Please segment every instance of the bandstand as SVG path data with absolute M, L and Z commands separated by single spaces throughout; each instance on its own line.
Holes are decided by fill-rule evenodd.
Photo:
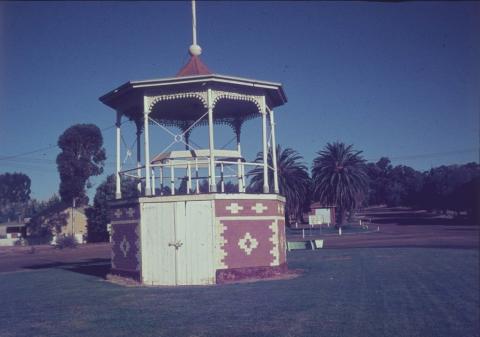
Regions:
M 189 47 L 190 59 L 175 77 L 169 78 L 128 82 L 101 97 L 102 102 L 116 111 L 116 200 L 111 203 L 112 249 L 111 269 L 113 274 L 133 278 L 148 285 L 191 285 L 212 284 L 241 279 L 271 277 L 286 270 L 286 250 L 284 204 L 285 200 L 279 193 L 276 161 L 274 108 L 286 104 L 286 97 L 281 84 L 243 78 L 214 74 L 200 60 L 201 49 L 196 42 L 195 4 L 193 1 L 193 44 Z M 247 162 L 243 156 L 241 145 L 242 126 L 245 120 L 258 118 L 262 125 L 262 135 L 248 135 L 258 138 L 263 154 L 263 162 Z M 136 167 L 122 170 L 121 151 L 122 123 L 126 120 L 133 121 L 136 128 Z M 232 149 L 222 149 L 215 146 L 215 125 L 229 125 L 236 137 L 236 146 Z M 248 172 L 260 166 L 263 170 L 263 193 L 247 193 Z M 171 144 L 158 153 L 152 153 L 151 134 L 153 127 L 164 131 Z M 122 198 L 122 180 L 126 177 L 136 179 L 141 196 L 133 199 Z M 208 128 L 208 148 L 197 148 L 190 139 L 191 130 L 202 126 Z M 174 145 L 182 144 L 186 150 L 173 150 Z M 271 166 L 268 161 L 268 152 L 272 157 Z M 268 180 L 269 175 L 273 177 L 271 187 Z M 225 182 L 232 182 L 228 191 Z M 180 132 L 171 132 L 172 126 Z

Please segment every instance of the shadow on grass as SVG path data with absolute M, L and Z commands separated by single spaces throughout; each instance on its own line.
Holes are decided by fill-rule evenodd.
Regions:
M 110 271 L 110 259 L 95 258 L 79 262 L 69 263 L 56 262 L 52 263 L 37 264 L 23 267 L 25 269 L 32 269 L 36 270 L 41 269 L 58 268 L 82 274 L 93 276 L 104 279 L 106 279 L 107 275 Z

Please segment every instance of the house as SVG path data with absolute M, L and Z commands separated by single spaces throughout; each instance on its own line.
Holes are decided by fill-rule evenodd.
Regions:
M 51 232 L 53 245 L 56 241 L 59 236 L 67 236 L 74 235 L 78 243 L 85 243 L 87 232 L 87 219 L 85 213 L 85 207 L 69 207 L 61 203 L 59 203 L 36 215 L 31 222 L 31 226 L 28 226 L 27 235 L 32 236 L 41 228 Z
M 80 207 L 72 208 L 74 207 L 69 207 L 60 212 L 65 215 L 66 224 L 60 227 L 60 231 L 58 232 L 54 229 L 54 239 L 58 236 L 69 236 L 73 235 L 78 243 L 85 243 L 86 238 L 87 234 L 87 218 L 85 214 L 85 207 Z
M 26 236 L 26 227 L 24 219 L 19 219 L 13 221 L 9 220 L 0 224 L 0 246 L 14 246 L 17 241 Z
M 305 216 L 308 216 L 308 221 L 309 225 L 319 225 L 326 224 L 330 227 L 330 224 L 335 224 L 335 206 L 326 206 L 318 202 L 315 202 L 310 207 L 310 212 Z

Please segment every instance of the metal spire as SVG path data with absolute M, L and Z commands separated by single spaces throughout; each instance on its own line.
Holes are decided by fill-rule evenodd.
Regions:
M 198 56 L 200 55 L 202 51 L 201 47 L 197 44 L 196 20 L 196 7 L 195 0 L 192 0 L 192 44 L 189 48 L 189 53 L 193 56 Z

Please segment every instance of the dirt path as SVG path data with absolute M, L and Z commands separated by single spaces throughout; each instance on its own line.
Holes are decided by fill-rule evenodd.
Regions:
M 34 252 L 31 251 L 31 247 L 0 247 L 0 272 L 9 272 L 42 268 L 48 266 L 56 266 L 69 264 L 94 262 L 97 261 L 105 261 L 110 258 L 110 243 L 103 243 L 101 244 L 95 244 L 81 245 L 73 249 L 55 249 L 49 245 L 41 246 L 34 246 Z
M 374 222 L 369 227 L 369 233 L 349 235 L 347 231 L 341 237 L 335 234 L 323 235 L 315 231 L 312 236 L 307 236 L 304 240 L 319 239 L 324 239 L 324 249 L 349 248 L 409 247 L 465 248 L 478 249 L 480 245 L 480 227 L 459 223 L 452 219 L 447 219 L 422 212 L 415 212 L 408 210 L 393 210 L 378 209 L 364 214 Z M 64 266 L 68 268 L 81 268 L 86 264 L 101 264 L 108 268 L 110 256 L 110 243 L 81 245 L 74 249 L 55 249 L 50 246 L 35 246 L 33 254 L 30 247 L 0 247 L 0 272 L 8 272 L 23 271 L 58 266 Z M 289 231 L 288 240 L 302 240 L 301 231 Z

